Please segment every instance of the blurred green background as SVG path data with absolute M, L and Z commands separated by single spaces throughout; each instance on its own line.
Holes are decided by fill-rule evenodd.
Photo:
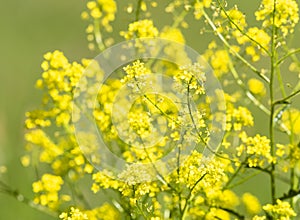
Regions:
M 33 175 L 30 169 L 26 169 L 22 168 L 18 158 L 24 153 L 23 129 L 24 113 L 39 106 L 41 94 L 42 93 L 34 88 L 35 82 L 41 73 L 40 63 L 42 62 L 44 53 L 58 49 L 64 51 L 65 55 L 71 60 L 79 60 L 83 57 L 92 57 L 92 53 L 88 51 L 85 30 L 86 23 L 80 19 L 81 12 L 85 7 L 85 1 L 63 0 L 45 0 L 41 1 L 37 0 L 23 0 L 7 1 L 1 0 L 0 9 L 0 46 L 1 50 L 0 61 L 1 66 L 0 77 L 0 165 L 6 165 L 8 169 L 7 173 L 2 176 L 12 188 L 17 189 L 28 197 L 32 197 L 31 190 L 31 183 L 33 179 Z M 0 219 L 15 220 L 32 219 L 53 219 L 23 204 L 18 202 L 14 198 L 0 193 Z
M 0 54 L 0 84 L 0 166 L 5 165 L 8 169 L 7 173 L 1 176 L 13 189 L 17 189 L 26 196 L 32 198 L 31 185 L 33 178 L 33 171 L 22 168 L 19 158 L 24 152 L 23 129 L 24 113 L 39 106 L 41 96 L 41 92 L 35 89 L 34 86 L 36 79 L 40 77 L 41 72 L 40 63 L 42 62 L 44 53 L 58 49 L 64 52 L 67 57 L 71 60 L 79 60 L 84 57 L 92 57 L 96 54 L 88 51 L 85 31 L 86 23 L 80 19 L 80 15 L 85 6 L 86 1 L 62 0 L 22 0 L 8 1 L 0 0 L 1 4 L 0 9 Z M 54 219 L 23 204 L 8 195 L 0 194 L 0 219 L 14 220 L 33 219 Z M 268 179 L 259 177 L 261 178 L 251 180 L 239 190 L 243 191 L 244 187 L 249 189 L 254 188 L 256 192 L 266 199 L 269 194 L 268 184 L 266 184 Z M 199 29 L 189 29 L 185 31 L 187 35 L 188 44 L 198 50 L 202 50 L 206 48 L 206 43 L 211 39 L 202 39 L 199 42 Z M 244 11 L 251 11 L 259 6 L 259 0 L 252 0 L 249 8 L 249 1 L 243 1 L 233 0 L 229 3 L 238 3 Z M 158 28 L 164 25 L 161 21 L 161 12 L 156 19 Z M 259 129 L 265 133 L 266 123 Z M 254 16 L 249 14 L 250 21 L 254 21 Z M 299 40 L 299 34 L 294 38 Z M 259 179 L 259 188 L 257 185 Z M 259 117 L 256 121 L 260 121 Z

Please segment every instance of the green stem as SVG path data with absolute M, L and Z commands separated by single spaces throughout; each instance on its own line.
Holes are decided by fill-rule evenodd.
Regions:
M 192 112 L 190 100 L 190 84 L 193 78 L 192 78 L 188 84 L 187 89 L 187 105 L 189 113 L 190 118 L 192 122 L 193 126 L 195 129 L 197 135 L 200 139 L 201 141 L 209 151 L 210 151 L 215 155 L 219 157 L 227 160 L 231 160 L 231 161 L 233 160 L 229 158 L 222 155 L 217 152 L 218 150 L 218 147 L 216 150 L 211 148 L 211 147 L 205 140 L 202 136 L 199 130 L 198 129 L 194 118 Z M 221 145 L 217 146 L 219 147 Z
M 185 204 L 182 210 L 181 211 L 182 215 L 181 213 L 181 218 L 179 219 L 184 219 L 186 214 L 187 209 L 190 198 L 191 200 L 192 194 L 192 193 L 195 188 L 202 179 L 203 181 L 203 179 L 206 175 L 206 173 L 202 175 L 195 183 L 191 188 L 187 197 L 186 200 Z
M 291 56 L 300 52 L 300 48 L 293 50 L 289 52 L 278 60 L 276 64 L 276 65 L 280 65 L 283 61 Z
M 26 197 L 22 194 L 20 193 L 16 190 L 12 190 L 8 185 L 1 181 L 0 180 L 0 184 L 5 188 L 1 189 L 0 188 L 0 193 L 4 193 L 5 194 L 11 196 L 17 200 L 17 201 L 27 205 L 30 207 L 35 209 L 50 216 L 58 218 L 59 213 L 49 209 L 46 207 L 35 203 L 30 199 Z
M 273 10 L 272 19 L 272 28 L 271 49 L 271 72 L 269 88 L 270 94 L 271 112 L 269 122 L 269 133 L 270 137 L 271 155 L 273 157 L 275 153 L 274 144 L 274 119 L 273 121 L 274 115 L 275 106 L 274 103 L 274 92 L 273 88 L 274 84 L 274 76 L 276 68 L 276 62 L 277 64 L 276 57 L 276 38 L 275 40 L 276 34 L 275 18 L 276 8 L 276 0 L 274 0 Z M 275 172 L 275 165 L 273 162 L 271 166 L 270 177 L 271 191 L 272 203 L 275 204 L 276 202 L 276 193 Z
M 265 106 L 249 91 L 247 87 L 243 82 L 239 76 L 233 64 L 231 59 L 229 57 L 229 68 L 235 80 L 239 86 L 243 89 L 246 94 L 246 95 L 253 103 L 255 105 L 264 112 L 268 115 L 270 115 L 270 113 L 269 109 Z
M 179 25 L 184 19 L 187 14 L 188 14 L 186 10 L 184 10 L 178 15 L 180 16 L 177 16 L 172 26 L 170 27 L 173 28 L 177 28 Z
M 230 189 L 235 188 L 235 187 L 240 185 L 244 183 L 250 179 L 256 176 L 261 173 L 263 172 L 259 170 L 259 171 L 256 172 L 251 175 L 248 176 L 243 178 L 243 179 L 232 185 L 227 187 L 227 189 Z
M 141 7 L 142 1 L 143 0 L 138 0 L 137 5 L 135 17 L 135 22 L 139 20 Z
M 235 211 L 228 208 L 219 207 L 215 207 L 217 208 L 225 211 L 236 217 L 240 220 L 244 220 L 245 218 L 246 217 L 241 214 Z
M 290 190 L 289 192 L 278 198 L 278 199 L 282 200 L 291 199 L 289 198 L 294 198 L 296 196 L 300 195 L 300 190 Z
M 281 104 L 287 104 L 289 99 L 293 98 L 293 97 L 298 95 L 299 93 L 300 95 L 300 90 L 294 92 L 293 93 L 286 97 L 282 99 L 278 100 L 274 102 L 274 105 Z
M 96 42 L 99 49 L 101 51 L 105 50 L 105 46 L 103 42 L 101 33 L 100 28 L 100 26 L 99 19 L 95 19 L 94 22 L 94 33 Z

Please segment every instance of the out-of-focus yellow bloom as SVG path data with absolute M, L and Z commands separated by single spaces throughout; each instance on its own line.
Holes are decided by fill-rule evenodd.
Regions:
M 210 62 L 212 67 L 214 71 L 214 73 L 217 77 L 221 77 L 221 76 L 229 71 L 229 67 L 228 66 L 230 61 L 229 59 L 229 55 L 227 51 L 225 50 L 218 50 L 214 52 L 210 58 Z
M 283 112 L 282 117 L 282 121 L 287 128 L 292 132 L 295 134 L 300 134 L 300 111 L 296 109 L 293 108 Z
M 247 212 L 248 213 L 252 215 L 253 215 L 257 214 L 261 212 L 261 206 L 259 200 L 253 195 L 249 193 L 244 193 L 242 197 L 242 200 Z
M 120 219 L 120 216 L 117 210 L 111 205 L 107 203 L 104 203 L 102 206 L 95 208 L 91 210 L 88 210 L 84 211 L 84 213 L 87 217 L 88 220 L 99 220 L 99 219 L 103 220 L 107 220 Z
M 26 156 L 21 157 L 21 163 L 24 167 L 28 167 L 30 164 L 30 157 L 28 155 L 24 155 Z
M 144 19 L 146 20 L 140 20 L 129 24 L 128 31 L 121 31 L 120 34 L 122 36 L 127 40 L 133 39 L 134 38 L 153 37 L 157 37 L 159 33 L 157 28 L 153 25 L 153 21 L 148 19 Z
M 212 0 L 203 0 L 199 1 L 196 1 L 194 5 L 194 15 L 195 19 L 199 20 L 203 15 L 203 9 L 205 8 L 209 8 L 211 6 Z
M 61 187 L 64 183 L 63 179 L 59 176 L 54 175 L 45 173 L 40 180 L 32 184 L 33 192 L 37 193 L 36 194 L 34 201 L 35 203 L 40 204 L 44 206 L 48 206 L 49 208 L 54 209 L 58 206 L 59 202 L 60 202 L 58 193 L 61 189 Z
M 181 29 L 169 27 L 168 26 L 166 27 L 161 31 L 160 36 L 162 38 L 169 40 L 178 42 L 184 44 L 185 42 L 184 36 L 183 35 L 181 31 L 179 30 Z
M 253 121 L 253 117 L 251 113 L 247 108 L 240 106 L 237 108 L 232 107 L 234 106 L 228 105 L 227 104 L 226 123 L 226 130 L 230 131 L 231 130 L 237 131 L 241 131 L 243 126 L 244 127 L 249 126 L 253 126 L 254 122 Z
M 264 96 L 266 93 L 266 89 L 263 83 L 260 80 L 253 78 L 248 81 L 248 87 L 251 92 L 256 95 Z
M 241 34 L 238 38 L 237 36 L 237 42 L 241 45 L 243 45 L 248 42 L 249 43 L 251 43 L 251 45 L 246 47 L 246 53 L 251 56 L 253 61 L 255 62 L 259 60 L 261 54 L 265 55 L 266 53 L 262 48 L 261 50 L 260 46 L 267 50 L 269 48 L 270 40 L 271 42 L 271 37 L 262 29 L 260 29 L 256 27 L 251 27 L 253 28 L 249 28 L 247 32 L 246 32 L 248 36 L 242 35 Z M 252 39 L 256 42 L 254 42 L 250 39 Z M 256 44 L 259 43 L 260 45 Z
M 103 26 L 106 30 L 107 31 L 112 31 L 112 28 L 110 24 L 115 18 L 115 14 L 117 10 L 117 8 L 116 4 L 114 0 L 97 0 L 93 1 L 89 1 L 87 4 L 88 12 L 83 12 L 82 14 L 82 18 L 86 20 L 90 17 L 96 20 L 100 20 L 100 24 L 97 24 Z

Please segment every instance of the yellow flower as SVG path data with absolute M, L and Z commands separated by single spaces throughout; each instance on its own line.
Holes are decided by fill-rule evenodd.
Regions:
M 228 72 L 229 71 L 229 67 L 228 66 L 230 61 L 229 58 L 228 52 L 225 50 L 218 50 L 214 52 L 210 58 L 211 62 L 211 65 L 214 71 L 214 73 L 217 77 L 221 77 L 223 74 Z
M 242 197 L 243 205 L 244 203 L 247 213 L 248 213 L 252 215 L 257 214 L 261 212 L 261 206 L 259 201 L 256 197 L 249 193 L 244 193 Z
M 89 210 L 84 211 L 85 215 L 86 215 L 88 220 L 100 220 L 98 219 L 105 220 L 109 220 L 120 219 L 120 216 L 117 210 L 111 205 L 107 203 L 104 203 L 102 206 L 94 208 L 95 209 Z
M 184 36 L 183 35 L 181 31 L 179 30 L 181 29 L 169 27 L 168 26 L 166 27 L 161 31 L 160 36 L 162 38 L 169 40 L 178 42 L 184 44 L 185 42 Z
M 30 164 L 30 157 L 27 155 L 23 156 L 21 158 L 21 163 L 24 167 L 28 167 Z
M 131 64 L 133 65 L 129 65 L 123 68 L 127 75 L 120 81 L 123 83 L 125 83 L 133 79 L 138 79 L 140 76 L 149 74 L 151 73 L 149 69 L 146 68 L 144 63 L 139 60 L 136 61 Z
M 257 216 L 257 215 L 253 217 L 252 220 L 266 220 L 267 219 L 266 216 Z
M 247 132 L 243 132 L 241 133 L 240 134 L 240 138 L 242 142 L 242 144 L 237 148 L 237 152 L 238 156 L 242 156 L 244 152 L 248 157 L 247 161 L 249 167 L 262 167 L 266 164 L 273 163 L 275 159 L 271 156 L 271 152 L 270 141 L 266 136 L 262 136 L 258 134 L 253 137 L 248 137 L 246 133 Z
M 253 78 L 249 80 L 248 83 L 249 90 L 254 94 L 257 95 L 264 96 L 266 92 L 266 89 L 264 85 L 261 81 L 254 78 Z
M 284 37 L 285 36 L 289 33 L 288 32 L 292 33 L 294 30 L 295 25 L 297 24 L 299 20 L 299 16 L 298 12 L 299 10 L 297 2 L 294 0 L 276 0 L 276 9 L 274 24 L 278 29 L 282 31 Z M 263 22 L 263 27 L 268 27 L 273 24 L 273 19 L 272 15 L 274 8 L 274 2 L 275 0 L 263 0 L 262 3 L 260 10 L 258 10 L 255 14 L 257 20 L 262 20 Z
M 237 7 L 234 7 L 234 8 L 228 11 L 227 10 L 227 14 L 234 23 L 242 30 L 244 30 L 245 29 L 247 25 L 244 13 L 240 11 L 239 11 Z M 222 10 L 221 14 L 223 18 L 225 18 L 227 17 L 225 13 Z M 238 30 L 233 32 L 234 34 L 235 37 L 237 35 L 235 34 L 241 33 Z M 234 30 L 236 30 L 236 27 L 233 25 L 231 25 Z
M 290 219 L 290 217 L 294 217 L 297 215 L 294 210 L 293 210 L 288 202 L 282 201 L 278 199 L 277 200 L 275 205 L 268 204 L 264 206 L 263 205 L 263 210 L 264 210 L 271 215 L 271 216 L 275 218 L 275 219 L 286 220 Z
M 134 38 L 153 37 L 157 37 L 159 33 L 157 29 L 153 24 L 153 21 L 148 19 L 144 19 L 146 20 L 140 20 L 129 24 L 128 31 L 121 31 L 120 34 L 122 36 L 127 40 L 133 39 Z
M 287 110 L 283 112 L 282 117 L 282 121 L 287 128 L 292 132 L 295 134 L 300 134 L 300 111 L 297 109 L 293 108 L 288 110 Z
M 49 208 L 54 209 L 56 208 L 59 202 L 59 198 L 58 193 L 61 189 L 61 185 L 62 186 L 64 182 L 60 176 L 45 173 L 42 177 L 41 180 L 37 181 L 32 184 L 33 192 L 37 193 L 36 194 L 35 199 L 35 203 L 38 203 L 44 206 L 48 206 Z
M 81 16 L 82 16 L 82 19 L 86 20 L 91 17 L 93 19 L 97 21 L 97 23 L 101 22 L 101 24 L 105 29 L 105 30 L 109 32 L 113 30 L 110 24 L 115 18 L 115 14 L 117 10 L 117 8 L 116 4 L 114 0 L 94 0 L 96 1 L 91 1 L 87 2 L 87 4 L 88 12 L 83 12 Z
M 271 42 L 271 37 L 262 29 L 260 29 L 256 27 L 252 27 L 247 31 L 247 35 L 249 36 L 241 35 L 240 34 L 237 38 L 237 42 L 241 45 L 243 45 L 248 42 L 249 43 L 251 43 L 251 45 L 246 47 L 246 53 L 251 56 L 253 61 L 255 62 L 259 60 L 261 54 L 265 55 L 266 53 L 261 47 L 262 47 L 267 50 L 269 48 L 270 40 Z M 255 42 L 252 41 L 249 37 L 253 39 Z
M 59 218 L 63 220 L 87 220 L 89 219 L 87 215 L 87 214 L 84 213 L 78 209 L 73 207 L 71 207 L 69 212 L 64 212 L 59 215 Z

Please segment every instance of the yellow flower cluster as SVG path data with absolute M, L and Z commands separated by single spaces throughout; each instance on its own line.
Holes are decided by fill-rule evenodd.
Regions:
M 295 165 L 299 165 L 300 157 L 300 148 L 298 146 L 294 145 L 290 145 L 289 147 L 290 161 L 290 166 L 294 167 Z
M 157 37 L 159 33 L 157 28 L 154 25 L 152 20 L 144 19 L 145 20 L 140 20 L 129 24 L 128 31 L 121 31 L 120 34 L 122 36 L 127 40 L 133 39 L 136 38 L 155 37 Z
M 120 81 L 123 83 L 125 83 L 133 79 L 136 80 L 138 80 L 140 76 L 149 74 L 151 73 L 149 69 L 145 67 L 145 63 L 144 63 L 139 60 L 136 61 L 131 64 L 133 65 L 128 65 L 122 69 L 126 72 L 126 76 Z
M 227 50 L 220 49 L 216 50 L 217 46 L 216 42 L 214 41 L 212 41 L 208 46 L 208 48 L 205 53 L 204 56 L 210 63 L 212 68 L 213 68 L 215 76 L 219 78 L 220 77 L 226 73 L 230 72 L 229 71 L 229 66 L 230 58 Z
M 167 26 L 165 27 L 164 27 L 162 31 L 161 31 L 159 36 L 162 38 L 166 39 L 167 40 L 175 41 L 183 44 L 185 43 L 185 39 L 180 29 Z
M 275 0 L 263 0 L 262 2 L 261 9 L 255 13 L 257 21 L 263 21 L 263 27 L 268 27 L 274 23 L 274 24 L 278 29 L 282 31 L 284 37 L 285 36 L 290 32 L 291 34 L 294 30 L 295 25 L 298 23 L 299 19 L 299 13 L 298 15 L 299 10 L 297 2 L 294 0 L 276 0 L 276 7 L 275 11 L 276 11 L 273 23 L 273 17 L 272 15 L 274 10 L 274 4 Z
M 288 110 L 283 112 L 282 117 L 281 119 L 284 125 L 293 133 L 297 135 L 299 135 L 300 133 L 300 111 L 298 109 L 292 108 Z
M 42 66 L 44 71 L 42 75 L 42 79 L 39 79 L 36 84 L 38 88 L 45 88 L 45 96 L 43 101 L 45 105 L 51 106 L 52 107 L 42 111 L 38 110 L 31 112 L 26 113 L 27 118 L 25 124 L 28 129 L 32 129 L 38 127 L 47 127 L 51 125 L 51 121 L 50 118 L 55 118 L 55 122 L 57 126 L 65 126 L 69 124 L 70 120 L 70 114 L 72 107 L 72 92 L 80 78 L 82 74 L 84 67 L 90 62 L 87 60 L 83 60 L 83 65 L 75 62 L 69 63 L 67 59 L 62 52 L 58 51 L 54 51 L 53 53 L 48 53 L 44 55 L 45 61 L 43 61 Z
M 94 109 L 93 114 L 95 120 L 96 120 L 98 128 L 105 134 L 104 138 L 108 141 L 108 140 L 115 139 L 117 136 L 116 130 L 112 123 L 111 119 L 112 113 L 113 102 L 117 93 L 122 85 L 122 83 L 118 80 L 109 80 L 104 84 L 102 85 L 100 90 L 98 94 L 97 93 L 97 98 L 99 105 Z M 97 91 L 97 88 L 95 88 L 95 91 Z
M 245 107 L 239 106 L 238 108 L 234 108 L 233 105 L 228 104 L 227 106 L 226 119 L 226 130 L 229 131 L 233 130 L 236 131 L 241 131 L 243 126 L 244 127 L 249 126 L 253 126 L 254 122 L 253 121 L 253 117 L 250 111 Z
M 100 220 L 98 219 L 105 220 L 120 219 L 120 216 L 118 212 L 113 206 L 108 203 L 104 203 L 102 206 L 95 208 L 91 210 L 87 210 L 83 212 L 88 216 L 88 220 Z
M 146 137 L 150 135 L 152 131 L 152 126 L 151 122 L 152 120 L 150 116 L 150 115 L 145 112 L 135 113 L 137 112 L 130 112 L 128 116 L 128 121 L 130 126 L 133 130 L 134 132 L 138 134 L 138 136 L 142 138 Z
M 243 45 L 248 42 L 251 42 L 251 45 L 246 47 L 246 53 L 252 57 L 252 59 L 254 62 L 259 60 L 260 58 L 260 54 L 265 54 L 261 47 L 267 49 L 269 48 L 269 44 L 271 40 L 271 37 L 263 30 L 256 27 L 253 27 L 248 29 L 247 34 L 249 36 L 241 35 L 237 40 L 240 45 Z M 260 45 L 256 44 L 259 43 Z M 252 42 L 254 40 L 255 42 Z
M 189 59 L 187 55 L 183 50 L 184 48 L 184 44 L 186 41 L 181 30 L 178 28 L 174 28 L 169 26 L 165 26 L 160 32 L 160 33 L 159 37 L 165 39 L 169 41 L 174 41 L 179 43 L 175 45 L 173 42 L 168 45 L 167 44 L 164 48 L 164 53 L 168 56 L 174 60 L 174 63 L 166 62 L 165 60 L 164 65 L 166 70 L 165 73 L 166 75 L 173 76 L 178 72 L 178 66 L 173 64 L 176 63 L 190 63 Z M 162 68 L 161 63 L 157 65 L 160 65 Z
M 112 28 L 110 24 L 115 18 L 115 14 L 117 10 L 117 8 L 116 4 L 114 0 L 97 0 L 93 1 L 89 1 L 87 4 L 87 8 L 89 9 L 89 12 L 83 12 L 82 14 L 82 18 L 84 19 L 88 19 L 90 15 L 94 20 L 100 19 L 100 24 L 96 23 L 99 25 L 103 26 L 106 30 L 107 31 L 112 31 Z
M 217 192 L 211 189 L 217 190 L 218 189 L 220 190 L 225 182 L 226 182 L 227 178 L 225 171 L 229 169 L 229 164 L 223 162 L 215 158 L 204 158 L 202 154 L 195 150 L 187 158 L 179 169 L 179 177 L 177 172 L 172 173 L 168 178 L 170 182 L 174 181 L 178 181 L 186 187 L 190 189 L 194 187 L 193 193 L 197 194 L 197 192 L 202 191 L 206 192 L 207 195 Z M 202 178 L 203 178 L 199 183 L 198 181 Z
M 282 201 L 278 199 L 277 200 L 275 205 L 268 204 L 264 206 L 263 205 L 263 210 L 264 210 L 274 218 L 280 220 L 288 220 L 292 217 L 295 217 L 296 215 L 295 211 L 293 210 L 288 202 Z
M 237 155 L 240 156 L 244 154 L 246 154 L 247 162 L 249 167 L 264 167 L 264 165 L 274 162 L 274 158 L 271 156 L 271 152 L 270 141 L 267 137 L 263 136 L 261 136 L 258 134 L 254 137 L 248 137 L 246 133 L 242 132 L 240 135 L 240 140 L 241 138 L 242 143 L 237 149 Z
M 184 88 L 186 91 L 188 87 L 192 92 L 192 89 L 195 94 L 205 94 L 205 91 L 204 84 L 206 80 L 205 73 L 203 72 L 203 68 L 199 63 L 196 63 L 192 64 L 179 67 L 179 71 L 174 77 L 175 82 L 181 83 L 181 84 Z
M 228 16 L 229 16 L 233 23 L 237 25 L 241 30 L 244 30 L 247 26 L 246 18 L 243 12 L 242 12 L 235 6 L 234 8 L 227 11 Z M 235 33 L 239 32 L 234 25 L 231 24 L 230 26 L 237 32 Z M 221 13 L 221 14 L 223 18 L 227 18 L 223 10 Z M 233 36 L 237 36 L 236 34 Z
M 296 109 L 276 106 L 274 128 L 280 123 L 290 132 L 289 143 L 277 144 L 277 138 L 269 130 L 269 138 L 258 134 L 248 135 L 247 130 L 254 125 L 254 119 L 249 109 L 240 103 L 240 91 L 225 95 L 226 109 L 217 100 L 211 100 L 206 95 L 205 85 L 207 81 L 204 66 L 190 58 L 184 44 L 186 40 L 181 29 L 189 26 L 191 15 L 197 20 L 205 17 L 205 23 L 212 28 L 214 36 L 220 39 L 224 47 L 220 47 L 213 39 L 204 55 L 213 69 L 216 76 L 221 78 L 225 85 L 232 85 L 229 72 L 253 102 L 261 108 L 266 104 L 260 103 L 268 92 L 264 84 L 256 78 L 240 76 L 239 61 L 266 80 L 272 79 L 268 88 L 275 92 L 276 78 L 265 75 L 260 70 L 262 63 L 252 64 L 265 55 L 269 57 L 272 67 L 269 73 L 277 74 L 280 82 L 281 63 L 292 57 L 294 65 L 289 68 L 297 70 L 297 51 L 281 51 L 282 40 L 292 31 L 299 20 L 297 0 L 262 0 L 261 8 L 255 13 L 257 21 L 263 21 L 262 28 L 248 25 L 245 14 L 235 6 L 231 9 L 211 0 L 174 0 L 166 4 L 165 11 L 172 14 L 174 22 L 158 29 L 150 18 L 149 6 L 156 7 L 159 3 L 140 0 L 133 8 L 133 3 L 123 3 L 128 16 L 135 12 L 136 19 L 119 33 L 126 40 L 151 37 L 158 37 L 180 43 L 174 46 L 171 42 L 156 50 L 168 56 L 172 61 L 150 59 L 148 64 L 138 59 L 117 70 L 100 87 L 104 74 L 97 62 L 84 59 L 80 62 L 69 62 L 63 53 L 57 50 L 44 55 L 42 78 L 37 81 L 36 86 L 45 92 L 41 108 L 27 113 L 25 123 L 27 131 L 25 137 L 29 154 L 20 158 L 25 167 L 42 163 L 44 171 L 40 178 L 32 184 L 35 204 L 45 206 L 56 212 L 64 211 L 58 217 L 63 220 L 73 220 L 148 219 L 152 220 L 167 219 L 249 219 L 260 220 L 269 218 L 276 219 L 289 219 L 297 215 L 290 204 L 280 200 L 262 207 L 257 197 L 246 192 L 239 196 L 235 187 L 248 179 L 248 170 L 264 171 L 275 180 L 274 172 L 281 169 L 292 174 L 289 183 L 292 190 L 296 187 L 300 164 L 299 136 L 300 132 L 300 112 Z M 104 50 L 113 40 L 104 38 L 102 31 L 111 32 L 117 9 L 116 0 L 88 0 L 87 11 L 82 13 L 82 18 L 92 21 L 86 29 L 88 40 L 97 42 L 100 50 Z M 85 156 L 96 166 L 102 168 L 104 161 L 96 143 L 97 136 L 87 130 L 83 130 L 75 134 L 75 128 L 71 120 L 72 112 L 74 122 L 78 122 L 84 110 L 91 110 L 85 116 L 92 123 L 96 122 L 97 127 L 110 151 L 128 163 L 120 173 L 107 170 L 96 171 Z M 92 193 L 109 193 L 113 195 L 102 205 L 89 204 L 90 195 L 81 193 L 82 182 L 90 184 Z M 158 76 L 152 72 L 162 72 L 174 80 L 170 84 L 170 92 L 164 87 L 161 95 L 153 76 Z M 212 115 L 214 109 L 209 108 L 216 102 L 218 110 L 226 111 L 226 122 L 219 126 L 211 121 L 224 122 L 221 114 Z M 224 131 L 224 137 L 215 143 L 215 126 Z M 292 103 L 298 92 L 282 99 Z M 133 92 L 125 98 L 120 96 L 129 93 L 122 93 L 123 88 Z M 140 53 L 143 49 L 138 40 L 135 46 Z M 162 159 L 171 153 L 172 157 L 165 163 Z M 217 97 L 223 97 L 221 90 L 215 90 Z M 86 102 L 79 104 L 77 97 L 83 98 Z M 272 190 L 272 201 L 276 200 L 276 194 Z M 204 27 L 200 33 L 209 33 Z M 271 100 L 272 105 L 280 103 L 275 100 Z M 216 144 L 216 148 L 210 148 L 210 143 Z M 178 94 L 187 96 L 179 100 Z M 148 88 L 154 89 L 155 93 L 148 92 Z M 76 137 L 81 139 L 79 148 Z M 267 216 L 259 216 L 263 210 Z M 207 156 L 207 151 L 211 152 L 213 156 Z M 271 33 L 272 26 L 277 28 Z M 72 203 L 76 205 L 66 209 Z M 194 104 L 191 110 L 190 101 Z M 274 16 L 274 2 L 276 7 Z M 71 197 L 66 193 L 73 193 Z M 249 79 L 247 83 L 242 80 Z M 181 66 L 176 63 L 186 64 Z
M 156 194 L 163 191 L 167 187 L 160 187 L 158 183 L 149 181 L 145 176 L 149 175 L 145 170 L 141 170 L 138 165 L 132 165 L 134 166 L 129 168 L 118 176 L 122 179 L 122 181 L 116 180 L 107 175 L 112 175 L 106 171 L 100 172 L 93 175 L 94 182 L 92 187 L 92 191 L 97 192 L 101 189 L 114 189 L 120 192 L 122 196 L 123 200 L 129 201 L 125 204 L 133 210 L 144 198 L 148 198 L 148 202 L 143 204 L 146 206 L 148 203 L 149 207 L 144 211 L 153 216 L 161 215 L 160 209 L 161 207 L 160 203 L 156 200 Z M 115 215 L 113 216 L 118 216 L 115 211 L 110 211 Z M 145 182 L 137 183 L 141 180 Z
M 195 19 L 199 20 L 203 15 L 203 9 L 205 8 L 209 8 L 211 5 L 212 4 L 212 0 L 200 0 L 202 1 L 197 0 L 196 2 L 195 0 L 194 7 L 194 15 Z
M 213 192 L 213 191 L 208 194 L 207 202 L 212 205 L 212 206 L 225 208 L 232 209 L 236 208 L 239 204 L 239 199 L 235 193 L 233 191 L 229 190 L 226 190 L 222 191 L 217 191 Z
M 45 53 L 42 65 L 43 72 L 42 79 L 37 80 L 37 87 L 43 89 L 45 93 L 44 96 L 42 110 L 36 110 L 26 113 L 26 119 L 25 123 L 27 130 L 25 137 L 26 142 L 27 140 L 26 150 L 33 154 L 22 157 L 22 164 L 27 167 L 31 161 L 37 161 L 49 164 L 54 174 L 61 176 L 68 174 L 68 177 L 73 180 L 77 179 L 87 173 L 91 173 L 94 169 L 86 160 L 79 148 L 74 132 L 74 128 L 70 121 L 72 112 L 73 100 L 76 86 L 83 73 L 84 68 L 92 63 L 88 60 L 83 59 L 81 64 L 76 62 L 70 63 L 63 53 L 59 51 Z M 79 90 L 84 91 L 86 90 L 85 86 L 81 86 Z M 91 78 L 95 72 L 91 71 L 90 76 Z M 50 127 L 46 130 L 42 128 Z
M 64 196 L 60 198 L 58 194 L 64 182 L 62 178 L 61 177 L 45 173 L 40 180 L 32 184 L 33 192 L 37 194 L 36 195 L 34 201 L 36 204 L 40 204 L 44 206 L 47 206 L 52 209 L 58 208 L 57 207 L 62 200 L 69 200 L 69 196 Z
M 64 212 L 60 214 L 59 218 L 63 220 L 87 220 L 89 219 L 87 215 L 88 214 L 85 214 L 78 209 L 73 207 L 71 207 L 69 212 L 68 213 Z
M 106 203 L 101 206 L 90 210 L 86 210 L 82 211 L 77 208 L 71 206 L 68 212 L 62 212 L 59 216 L 60 219 L 65 220 L 103 220 L 120 219 L 120 217 L 118 213 L 115 209 L 114 207 L 107 203 Z
M 54 143 L 52 141 L 43 130 L 39 129 L 34 129 L 36 130 L 32 130 L 26 134 L 25 135 L 25 140 L 29 143 L 35 146 L 41 147 L 42 148 L 42 152 L 39 159 L 42 162 L 50 163 L 54 161 L 56 158 L 64 153 L 63 149 L 62 149 Z

